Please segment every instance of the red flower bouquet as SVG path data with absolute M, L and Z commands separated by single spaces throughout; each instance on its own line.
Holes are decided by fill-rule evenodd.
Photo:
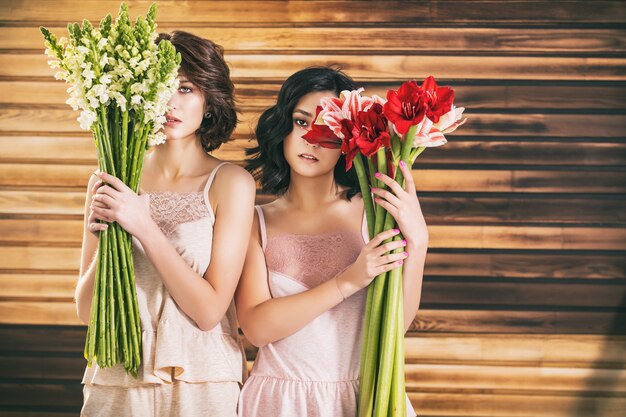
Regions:
M 431 75 L 420 85 L 413 81 L 406 82 L 396 91 L 389 89 L 386 100 L 376 96 L 368 97 L 362 95 L 363 89 L 342 92 L 339 98 L 323 99 L 318 107 L 315 121 L 310 131 L 303 136 L 307 141 L 329 148 L 340 148 L 346 159 L 346 170 L 354 166 L 358 176 L 365 208 L 370 238 L 385 230 L 397 227 L 394 218 L 379 205 L 374 208 L 370 187 L 387 188 L 373 175 L 377 172 L 387 173 L 404 187 L 404 179 L 398 165 L 402 160 L 411 167 L 419 154 L 429 147 L 441 146 L 447 142 L 444 134 L 452 132 L 466 121 L 462 116 L 464 109 L 453 106 L 454 92 L 448 87 L 439 87 Z M 404 351 L 404 336 L 402 282 L 402 268 L 397 268 L 377 277 L 369 287 L 365 313 L 359 399 L 359 417 L 384 416 L 405 416 Z M 394 238 L 401 241 L 402 235 Z

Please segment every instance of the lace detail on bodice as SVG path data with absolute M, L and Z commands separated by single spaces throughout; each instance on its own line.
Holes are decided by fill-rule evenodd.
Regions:
M 285 275 L 296 280 L 309 288 L 313 288 L 337 275 L 356 260 L 364 244 L 360 233 L 351 231 L 339 231 L 322 234 L 308 235 L 286 234 L 268 237 L 266 249 L 266 263 L 269 270 Z
M 177 226 L 181 224 L 196 221 L 211 216 L 208 209 L 202 192 L 189 192 L 185 193 L 175 192 L 157 192 L 155 193 L 149 193 L 151 215 L 166 237 L 171 238 L 175 233 Z

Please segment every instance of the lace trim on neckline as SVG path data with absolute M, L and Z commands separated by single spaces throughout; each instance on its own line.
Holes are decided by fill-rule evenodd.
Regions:
M 149 193 L 151 217 L 155 221 L 166 237 L 171 238 L 175 236 L 177 227 L 181 224 L 196 221 L 205 218 L 210 218 L 211 214 L 205 202 L 204 196 L 202 192 L 196 192 L 184 193 L 167 191 L 165 192 Z

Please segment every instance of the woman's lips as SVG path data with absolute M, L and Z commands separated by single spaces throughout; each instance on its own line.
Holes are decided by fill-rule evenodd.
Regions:
M 306 153 L 305 153 L 298 155 L 300 159 L 301 159 L 307 162 L 312 163 L 318 162 L 318 159 L 314 156 L 310 154 Z
M 173 126 L 179 123 L 181 123 L 181 120 L 175 117 L 170 115 L 166 115 L 166 121 L 165 125 L 168 126 Z

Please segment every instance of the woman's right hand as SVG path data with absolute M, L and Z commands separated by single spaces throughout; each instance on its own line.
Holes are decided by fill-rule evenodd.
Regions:
M 93 199 L 90 206 L 88 221 L 88 229 L 94 236 L 98 237 L 100 231 L 104 231 L 108 228 L 108 224 L 103 222 L 98 221 L 94 212 L 94 207 L 102 208 L 106 208 L 106 205 Z M 91 195 L 94 196 L 96 195 L 98 189 L 103 186 L 103 181 L 101 180 L 96 181 L 91 190 Z
M 405 240 L 392 241 L 387 243 L 382 243 L 386 240 L 392 238 L 401 232 L 397 229 L 392 229 L 378 234 L 362 249 L 357 259 L 343 274 L 339 275 L 335 278 L 343 297 L 346 298 L 363 288 L 367 287 L 374 278 L 379 275 L 401 266 L 404 259 L 408 256 L 407 252 L 393 253 L 388 253 L 394 250 L 403 247 L 407 244 Z

